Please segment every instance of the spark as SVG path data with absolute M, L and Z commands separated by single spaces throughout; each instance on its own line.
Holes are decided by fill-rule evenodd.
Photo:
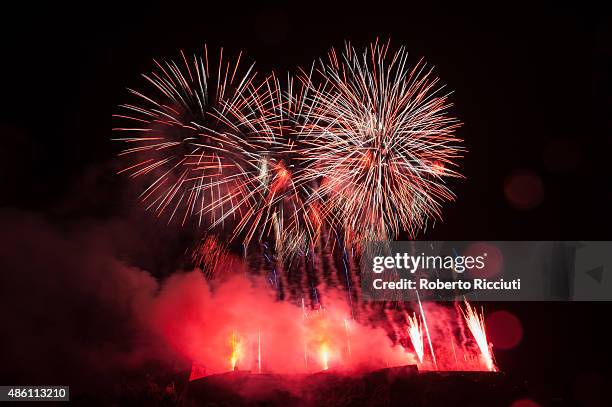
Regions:
M 214 235 L 205 235 L 192 253 L 192 260 L 195 266 L 200 268 L 207 277 L 210 278 L 216 277 L 216 272 L 223 268 L 218 267 L 226 264 L 228 259 L 228 250 L 227 245 L 220 241 L 218 237 Z
M 329 368 L 329 351 L 327 345 L 324 343 L 325 344 L 321 345 L 320 353 L 322 368 L 324 370 L 328 370 Z
M 417 315 L 416 316 L 416 312 L 413 316 L 407 315 L 408 325 L 408 334 L 410 338 L 420 363 L 423 363 L 424 350 L 423 335 L 422 328 Z
M 237 338 L 234 330 L 232 330 L 232 333 L 230 341 L 230 347 L 231 351 L 230 358 L 230 365 L 231 371 L 233 371 L 237 369 L 237 363 L 240 357 L 241 351 L 241 345 Z
M 468 301 L 464 298 L 465 309 L 460 308 L 466 323 L 476 342 L 488 371 L 496 371 L 497 369 L 494 363 L 491 350 L 491 346 L 487 339 L 484 318 L 484 312 L 481 310 L 480 314 L 475 308 L 470 305 Z

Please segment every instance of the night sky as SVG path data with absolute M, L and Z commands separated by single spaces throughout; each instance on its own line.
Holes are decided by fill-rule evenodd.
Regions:
M 102 244 L 111 247 L 114 255 L 159 277 L 181 265 L 184 247 L 193 232 L 165 226 L 136 203 L 137 195 L 125 178 L 114 175 L 119 144 L 111 142 L 112 114 L 127 97 L 126 87 L 143 85 L 139 74 L 151 70 L 153 57 L 176 57 L 181 48 L 187 53 L 223 46 L 230 55 L 244 51 L 248 61 L 255 61 L 258 73 L 294 71 L 325 55 L 330 46 L 341 47 L 346 39 L 360 47 L 379 37 L 397 47 L 405 45 L 414 63 L 423 56 L 453 93 L 453 112 L 465 124 L 457 131 L 469 150 L 461 165 L 466 178 L 452 183 L 458 199 L 443 206 L 444 220 L 417 237 L 424 240 L 612 240 L 610 216 L 610 74 L 612 50 L 609 14 L 602 9 L 555 6 L 465 8 L 461 6 L 426 9 L 405 4 L 399 8 L 376 2 L 368 7 L 355 4 L 343 9 L 306 3 L 297 8 L 244 8 L 236 3 L 181 5 L 174 3 L 133 6 L 106 3 L 98 9 L 89 6 L 3 12 L 0 32 L 2 40 L 0 142 L 0 220 L 2 224 L 2 280 L 0 308 L 10 322 L 9 309 L 41 324 L 40 339 L 57 333 L 40 309 L 40 291 L 30 292 L 20 279 L 52 281 L 70 261 L 46 261 L 38 250 L 46 241 L 46 227 L 59 232 L 78 252 L 80 239 L 90 241 L 78 231 L 100 231 Z M 501 368 L 535 382 L 551 382 L 541 394 L 565 394 L 580 402 L 583 393 L 603 391 L 605 374 L 610 369 L 603 362 L 611 347 L 602 326 L 610 321 L 611 303 L 542 303 L 534 304 L 490 304 L 489 309 L 509 309 L 523 321 L 525 336 L 519 349 L 496 352 Z M 72 313 L 72 297 L 66 293 L 46 296 L 46 303 Z M 14 358 L 19 335 L 33 336 L 20 330 L 3 334 L 12 336 L 8 367 L 21 363 Z M 2 369 L 4 378 L 27 381 L 27 370 Z M 73 319 L 78 332 L 89 329 L 88 316 Z M 121 333 L 109 316 L 104 322 L 118 333 L 108 340 L 121 342 Z M 43 371 L 31 376 L 41 380 L 55 377 Z M 54 373 L 70 378 L 69 372 Z M 57 366 L 54 361 L 41 366 Z

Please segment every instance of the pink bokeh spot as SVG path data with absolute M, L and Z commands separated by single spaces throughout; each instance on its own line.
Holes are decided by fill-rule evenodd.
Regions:
M 513 402 L 510 406 L 511 407 L 542 407 L 537 403 L 532 400 L 528 399 L 521 399 Z
M 472 244 L 465 249 L 464 254 L 466 256 L 470 256 L 475 257 L 482 256 L 486 257 L 484 261 L 485 265 L 483 269 L 473 268 L 468 271 L 471 278 L 490 278 L 496 276 L 501 272 L 503 264 L 503 256 L 500 250 L 493 244 L 482 242 L 478 242 Z
M 490 313 L 486 318 L 486 323 L 489 339 L 493 343 L 493 347 L 496 349 L 508 350 L 514 348 L 519 345 L 523 337 L 523 329 L 520 320 L 513 314 L 507 311 L 500 310 Z
M 542 182 L 538 175 L 530 171 L 520 171 L 509 176 L 506 180 L 504 187 L 504 192 L 510 204 L 515 208 L 521 210 L 530 210 L 535 208 L 543 201 L 544 195 L 544 190 Z

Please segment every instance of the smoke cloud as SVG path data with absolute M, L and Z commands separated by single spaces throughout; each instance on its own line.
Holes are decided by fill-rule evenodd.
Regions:
M 177 272 L 161 283 L 149 273 L 121 260 L 126 245 L 139 246 L 128 225 L 120 221 L 63 223 L 59 225 L 39 215 L 23 211 L 4 209 L 0 212 L 0 221 L 4 226 L 0 234 L 1 257 L 0 292 L 0 316 L 7 329 L 1 338 L 0 350 L 5 367 L 2 371 L 4 383 L 98 383 L 118 373 L 140 368 L 151 361 L 188 367 L 192 360 L 212 372 L 227 371 L 231 352 L 230 340 L 233 332 L 240 350 L 236 368 L 255 369 L 259 367 L 255 348 L 259 337 L 262 370 L 279 372 L 296 372 L 305 370 L 304 346 L 307 345 L 307 362 L 312 370 L 322 370 L 321 352 L 328 351 L 328 364 L 332 367 L 347 355 L 349 343 L 354 365 L 411 360 L 399 347 L 393 349 L 383 331 L 364 327 L 348 321 L 350 313 L 346 304 L 330 295 L 326 311 L 309 312 L 307 319 L 299 306 L 277 300 L 273 291 L 261 277 L 247 277 L 246 269 L 235 269 L 226 279 L 209 283 L 199 271 Z M 383 351 L 371 353 L 379 347 Z
M 192 363 L 202 367 L 206 374 L 223 373 L 234 369 L 280 373 L 311 373 L 327 369 L 346 372 L 360 372 L 390 366 L 413 364 L 417 361 L 407 337 L 404 311 L 388 310 L 386 326 L 352 319 L 345 292 L 319 286 L 324 306 L 315 309 L 293 302 L 277 300 L 276 293 L 264 277 L 251 275 L 244 264 L 235 257 L 218 267 L 232 266 L 218 280 L 208 281 L 200 271 L 176 271 L 164 279 L 157 279 L 148 272 L 130 264 L 125 247 L 142 252 L 142 242 L 129 225 L 118 220 L 106 221 L 55 222 L 28 212 L 4 209 L 0 213 L 0 222 L 5 226 L 0 233 L 0 245 L 4 253 L 0 258 L 0 299 L 0 317 L 7 331 L 0 339 L 3 383 L 39 384 L 60 383 L 85 386 L 105 385 L 105 381 L 116 382 L 118 377 L 154 364 L 179 371 L 188 369 Z M 466 362 L 466 352 L 472 345 L 464 340 L 449 341 L 449 337 L 465 338 L 464 332 L 457 332 L 456 314 L 452 308 L 426 304 L 430 332 L 440 368 L 479 369 L 479 360 Z M 427 348 L 424 359 L 431 359 Z M 432 368 L 431 363 L 420 367 Z
M 138 316 L 158 291 L 158 283 L 150 274 L 119 260 L 120 242 L 133 238 L 127 225 L 119 221 L 100 222 L 84 221 L 77 223 L 64 222 L 59 226 L 41 216 L 22 211 L 3 209 L 0 213 L 0 245 L 2 252 L 0 259 L 0 317 L 4 325 L 4 333 L 0 338 L 0 351 L 3 362 L 2 382 L 17 384 L 42 384 L 57 383 L 76 384 L 88 386 L 115 379 L 114 375 L 139 367 L 152 358 L 168 361 L 171 356 Z
M 346 302 L 333 292 L 326 293 L 325 307 L 315 310 L 303 309 L 297 305 L 276 300 L 274 293 L 263 279 L 246 277 L 242 274 L 233 276 L 219 283 L 209 285 L 198 271 L 171 276 L 164 284 L 158 296 L 153 300 L 151 322 L 174 349 L 186 358 L 204 367 L 211 373 L 220 373 L 232 370 L 231 357 L 235 352 L 237 369 L 283 373 L 304 373 L 336 367 L 364 369 L 413 363 L 413 357 L 400 346 L 394 346 L 384 330 L 365 326 L 350 319 L 351 314 Z

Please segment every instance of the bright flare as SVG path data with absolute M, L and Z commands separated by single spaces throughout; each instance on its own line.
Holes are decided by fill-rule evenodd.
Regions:
M 497 371 L 497 370 L 492 357 L 491 346 L 487 339 L 484 320 L 484 311 L 479 312 L 468 303 L 467 299 L 464 299 L 465 309 L 461 308 L 462 313 L 467 325 L 475 340 L 481 353 L 481 355 L 484 360 L 486 366 L 489 371 Z
M 408 315 L 407 317 L 409 326 L 408 327 L 408 334 L 412 342 L 415 351 L 421 364 L 423 362 L 424 350 L 423 334 L 421 324 L 416 313 L 412 316 Z
M 321 362 L 323 370 L 328 370 L 329 368 L 329 353 L 328 348 L 326 344 L 323 344 L 321 347 L 320 354 L 321 358 Z
M 232 371 L 236 370 L 237 366 L 237 363 L 240 357 L 241 349 L 241 345 L 237 337 L 236 336 L 235 331 L 232 331 L 230 342 L 231 355 L 230 356 L 230 366 Z

